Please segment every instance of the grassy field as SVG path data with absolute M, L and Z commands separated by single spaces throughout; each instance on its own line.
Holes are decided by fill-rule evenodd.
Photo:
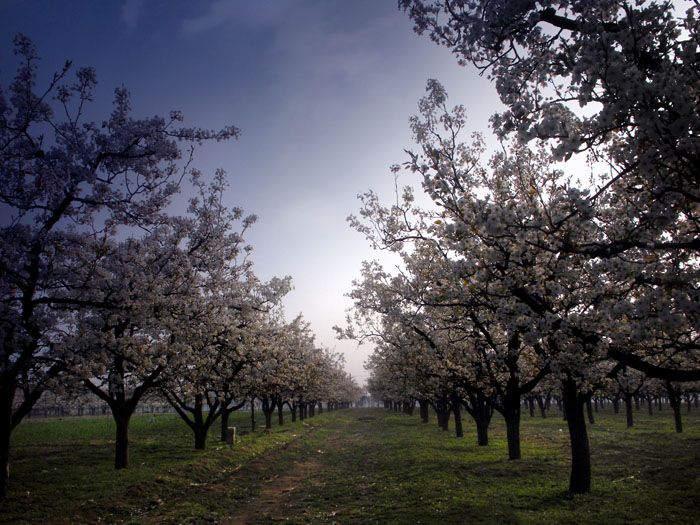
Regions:
M 113 424 L 109 418 L 38 420 L 21 424 L 13 436 L 10 496 L 0 504 L 0 523 L 278 523 L 549 523 L 697 523 L 700 519 L 700 412 L 684 413 L 684 434 L 675 434 L 670 409 L 650 416 L 638 411 L 634 429 L 625 429 L 624 414 L 598 413 L 596 424 L 589 427 L 593 466 L 593 488 L 591 494 L 572 497 L 566 493 L 568 478 L 568 439 L 566 425 L 555 410 L 546 420 L 523 415 L 522 432 L 523 460 L 508 462 L 503 421 L 494 417 L 488 447 L 476 447 L 475 427 L 467 420 L 464 439 L 439 430 L 434 420 L 423 425 L 417 416 L 390 413 L 383 409 L 352 409 L 325 414 L 264 432 L 248 433 L 248 414 L 238 414 L 232 423 L 238 427 L 240 441 L 232 448 L 218 442 L 213 431 L 206 451 L 194 451 L 190 430 L 174 415 L 138 416 L 132 421 L 130 469 L 113 471 Z

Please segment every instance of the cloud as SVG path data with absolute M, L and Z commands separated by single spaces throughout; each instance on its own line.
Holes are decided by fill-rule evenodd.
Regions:
M 122 7 L 121 17 L 128 30 L 133 30 L 137 27 L 143 8 L 144 0 L 126 0 Z
M 254 2 L 235 0 L 216 0 L 210 4 L 207 10 L 198 17 L 184 19 L 182 23 L 182 30 L 184 35 L 193 35 L 212 30 L 220 26 L 235 22 L 239 22 L 249 26 L 258 26 L 272 24 L 282 21 L 284 14 L 291 4 L 287 3 L 267 1 L 260 1 Z

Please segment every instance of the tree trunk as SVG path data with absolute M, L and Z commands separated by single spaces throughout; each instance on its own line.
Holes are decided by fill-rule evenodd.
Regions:
M 475 419 L 477 430 L 477 442 L 478 446 L 488 446 L 488 428 L 490 423 L 490 419 L 482 418 Z
M 648 413 L 650 416 L 653 415 L 653 402 L 652 397 L 651 395 L 647 395 L 646 398 Z
M 11 405 L 10 403 L 9 408 L 4 406 L 2 408 L 3 412 L 5 412 L 2 416 L 3 423 L 0 426 L 0 468 L 2 468 L 2 473 L 0 473 L 0 499 L 1 499 L 7 496 L 9 485 L 9 477 L 10 467 L 9 463 L 10 449 L 10 441 L 12 429 Z
M 411 400 L 408 404 L 407 414 L 410 416 L 413 416 L 416 403 L 416 401 L 415 400 Z
M 590 493 L 591 479 L 590 449 L 584 413 L 584 406 L 585 402 L 578 393 L 575 381 L 571 379 L 562 380 L 565 407 L 567 414 L 567 422 L 570 436 L 572 460 L 571 467 L 569 491 L 574 494 Z
M 506 425 L 509 460 L 516 460 L 521 459 L 520 440 L 519 428 L 520 424 L 520 409 L 519 404 L 515 406 L 506 407 L 504 414 Z
M 206 446 L 206 440 L 208 432 L 208 427 L 202 424 L 193 427 L 195 438 L 195 443 L 194 448 L 197 450 L 205 450 Z
M 266 396 L 261 397 L 262 409 L 264 415 L 265 421 L 265 426 L 266 430 L 272 429 L 272 418 L 275 408 L 275 404 Z
M 129 441 L 128 434 L 128 430 L 131 414 L 123 414 L 113 413 L 116 425 L 115 465 L 115 469 L 120 469 L 128 467 L 128 447 Z
M 535 403 L 534 398 L 531 396 L 527 398 L 527 402 L 528 404 L 530 417 L 534 417 L 535 415 Z
M 592 407 L 592 403 L 590 398 L 589 397 L 586 401 L 586 406 L 589 423 L 589 424 L 593 424 L 595 423 L 593 411 Z
M 428 423 L 429 421 L 429 406 L 428 402 L 424 400 L 420 400 L 419 402 L 419 406 L 420 416 L 423 423 Z
M 633 415 L 632 396 L 625 396 L 625 402 L 626 418 L 627 428 L 632 428 L 634 423 L 633 419 Z
M 277 407 L 278 411 L 278 423 L 281 427 L 284 423 L 284 419 L 283 410 L 284 403 L 280 400 L 278 403 Z
M 438 414 L 438 423 L 440 427 L 443 431 L 449 430 L 449 422 L 451 411 L 447 403 L 439 402 L 436 406 L 436 410 Z
M 674 413 L 675 429 L 677 433 L 682 433 L 683 428 L 682 424 L 681 407 L 681 397 L 680 392 L 678 392 L 670 381 L 666 381 L 666 387 L 669 398 L 669 403 Z
M 537 395 L 536 400 L 540 410 L 540 414 L 543 419 L 547 417 L 546 410 L 546 406 L 542 396 Z
M 456 437 L 463 437 L 463 431 L 461 413 L 460 409 L 461 401 L 454 395 L 451 405 L 452 412 L 454 413 L 455 423 L 455 427 Z
M 228 424 L 230 412 L 224 408 L 221 413 L 221 433 L 220 440 L 225 443 L 227 440 Z
M 255 432 L 256 427 L 255 412 L 255 408 L 254 399 L 251 399 L 251 432 Z

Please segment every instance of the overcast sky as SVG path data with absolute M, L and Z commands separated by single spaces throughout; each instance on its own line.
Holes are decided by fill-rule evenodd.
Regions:
M 228 203 L 260 217 L 246 239 L 252 244 L 256 273 L 263 279 L 291 274 L 295 288 L 284 301 L 288 320 L 301 312 L 317 334 L 317 343 L 345 353 L 348 369 L 362 384 L 368 375 L 361 366 L 371 347 L 336 341 L 331 326 L 343 323 L 352 279 L 359 277 L 360 261 L 376 257 L 362 236 L 349 228 L 345 218 L 359 209 L 357 194 L 373 188 L 388 202 L 392 197 L 394 182 L 388 166 L 406 161 L 404 150 L 413 147 L 407 119 L 416 112 L 428 78 L 437 78 L 446 86 L 453 104 L 466 104 L 472 130 L 488 132 L 488 117 L 497 109 L 494 88 L 472 69 L 460 67 L 449 51 L 414 33 L 410 19 L 397 8 L 397 0 L 144 0 L 104 1 L 0 0 L 0 82 L 6 86 L 15 71 L 11 38 L 20 31 L 32 39 L 39 49 L 43 77 L 49 77 L 69 58 L 75 67 L 90 66 L 96 68 L 99 82 L 92 119 L 100 121 L 109 113 L 114 88 L 124 85 L 131 91 L 135 116 L 166 115 L 172 109 L 183 111 L 186 125 L 215 128 L 233 124 L 242 130 L 241 139 L 199 149 L 193 164 L 206 174 L 222 167 L 229 175 Z M 404 182 L 416 182 L 407 175 Z

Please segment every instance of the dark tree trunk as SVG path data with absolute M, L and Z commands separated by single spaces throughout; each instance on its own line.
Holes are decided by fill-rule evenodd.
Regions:
M 634 424 L 633 417 L 633 410 L 632 401 L 633 401 L 631 396 L 625 396 L 624 400 L 625 402 L 626 420 L 627 428 L 632 428 Z
M 646 401 L 647 405 L 648 413 L 650 416 L 653 415 L 653 402 L 651 394 L 646 396 Z
M 246 405 L 246 401 L 244 400 L 232 406 L 230 405 L 231 401 L 225 402 L 225 408 L 220 409 L 221 421 L 221 442 L 227 442 L 227 437 L 229 418 L 230 414 Z
M 590 449 L 584 413 L 584 407 L 585 401 L 578 392 L 575 381 L 571 379 L 566 379 L 562 382 L 565 407 L 568 415 L 567 420 L 570 436 L 572 460 L 571 467 L 569 491 L 574 494 L 590 493 L 591 479 Z
M 206 446 L 206 440 L 208 432 L 208 427 L 204 425 L 197 425 L 194 429 L 195 439 L 195 443 L 194 448 L 197 450 L 205 450 Z
M 262 409 L 264 415 L 265 421 L 265 426 L 266 430 L 270 430 L 272 427 L 272 417 L 274 413 L 275 409 L 275 403 L 271 399 L 266 396 L 261 397 Z
M 313 402 L 309 404 L 309 417 L 314 417 L 315 415 L 315 402 Z
M 297 416 L 297 408 L 296 404 L 290 407 L 292 422 L 296 422 Z
M 23 392 L 23 402 L 18 406 L 13 407 L 17 386 L 16 381 L 12 378 L 3 378 L 4 383 L 0 385 L 0 470 L 0 500 L 6 497 L 9 489 L 10 455 L 10 444 L 12 431 L 24 418 L 28 416 L 42 395 L 43 390 L 39 388 L 28 392 Z M 55 377 L 54 371 L 49 371 L 49 376 Z
M 454 395 L 451 405 L 452 412 L 454 413 L 455 423 L 455 427 L 456 437 L 463 437 L 463 431 L 461 413 L 460 406 L 462 401 Z
M 416 402 L 414 401 L 416 400 L 411 400 L 409 401 L 405 401 L 404 404 L 404 411 L 407 415 L 412 416 L 413 416 L 414 411 Z
M 519 386 L 519 382 L 516 376 L 513 376 L 508 382 L 505 395 L 503 401 L 503 409 L 502 414 L 505 420 L 506 426 L 509 460 L 515 460 L 521 459 L 520 440 L 520 425 L 521 403 L 521 398 Z
M 536 400 L 540 410 L 540 414 L 543 419 L 547 417 L 546 410 L 546 406 L 542 396 L 537 395 Z
M 669 398 L 669 403 L 674 413 L 675 429 L 677 433 L 682 433 L 683 428 L 682 424 L 681 407 L 681 396 L 680 392 L 676 389 L 670 381 L 666 381 L 666 387 Z
M 2 407 L 2 424 L 0 424 L 0 468 L 2 468 L 2 473 L 0 473 L 0 499 L 7 496 L 9 485 L 9 477 L 10 467 L 9 463 L 10 449 L 10 439 L 12 430 L 11 403 L 8 407 Z
M 469 392 L 469 404 L 465 403 L 465 408 L 474 420 L 477 428 L 477 440 L 478 446 L 488 446 L 488 429 L 493 413 L 493 408 L 485 396 L 481 391 Z
M 440 401 L 441 402 L 436 403 L 434 407 L 437 415 L 437 419 L 439 427 L 444 431 L 449 430 L 449 421 L 451 410 L 448 403 Z
M 617 396 L 612 399 L 614 414 L 619 414 L 619 399 Z
M 228 424 L 230 412 L 224 409 L 221 413 L 221 430 L 220 441 L 225 442 L 227 441 Z
M 128 430 L 131 414 L 132 413 L 114 413 L 114 417 L 116 425 L 115 465 L 115 469 L 122 469 L 128 467 L 128 449 L 129 441 Z
M 284 408 L 284 403 L 280 400 L 278 403 L 277 407 L 278 413 L 278 423 L 281 427 L 284 423 L 284 417 L 283 412 Z
M 420 416 L 423 423 L 428 423 L 429 421 L 429 405 L 427 401 L 423 400 L 419 400 L 419 406 Z
M 490 418 L 479 418 L 475 420 L 477 431 L 477 442 L 478 446 L 488 446 L 488 430 L 490 422 Z
M 255 412 L 255 408 L 254 399 L 251 399 L 251 432 L 255 432 L 256 428 Z
M 509 460 L 516 460 L 521 459 L 520 440 L 520 435 L 519 431 L 520 425 L 520 408 L 519 404 L 516 406 L 510 406 L 505 408 L 504 415 L 506 426 Z
M 590 398 L 589 397 L 586 401 L 586 406 L 589 423 L 590 424 L 594 424 L 595 422 L 594 415 L 592 407 L 592 403 Z
M 527 402 L 528 404 L 530 417 L 534 417 L 535 415 L 535 403 L 534 398 L 531 396 L 527 398 Z

